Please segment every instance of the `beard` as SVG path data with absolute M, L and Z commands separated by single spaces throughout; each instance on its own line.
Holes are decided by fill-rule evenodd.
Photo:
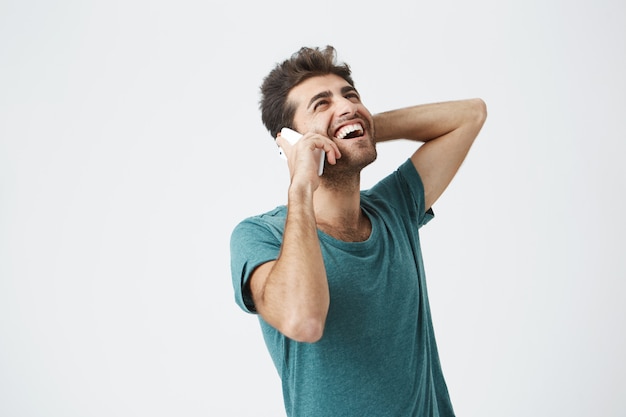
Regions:
M 340 149 L 342 156 L 337 161 L 336 165 L 325 164 L 323 174 L 321 178 L 325 186 L 336 190 L 347 189 L 353 189 L 354 186 L 360 186 L 360 174 L 362 170 L 376 160 L 377 156 L 377 152 L 375 140 L 371 135 L 369 140 L 362 140 L 353 144 L 347 149 Z

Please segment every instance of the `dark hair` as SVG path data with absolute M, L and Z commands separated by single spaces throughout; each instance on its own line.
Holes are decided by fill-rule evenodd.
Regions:
M 335 48 L 329 45 L 322 50 L 317 47 L 313 48 L 303 47 L 288 59 L 277 65 L 264 79 L 260 89 L 261 93 L 260 108 L 263 123 L 274 139 L 282 127 L 294 128 L 292 124 L 295 113 L 295 108 L 287 103 L 287 97 L 291 89 L 305 80 L 314 76 L 333 74 L 341 77 L 354 87 L 354 83 L 351 76 L 351 71 L 348 65 L 344 63 L 337 63 Z

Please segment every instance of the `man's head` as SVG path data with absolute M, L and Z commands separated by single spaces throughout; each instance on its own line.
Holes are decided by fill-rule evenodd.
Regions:
M 335 74 L 312 76 L 293 87 L 289 93 L 287 102 L 289 107 L 294 109 L 292 120 L 293 128 L 304 134 L 310 132 L 324 136 L 333 141 L 342 154 L 335 165 L 327 165 L 324 170 L 324 178 L 337 184 L 344 184 L 347 177 L 351 177 L 376 159 L 376 149 L 373 128 L 373 119 L 370 113 L 361 101 L 361 97 L 356 89 L 344 79 Z
M 274 139 L 282 127 L 294 128 L 293 121 L 295 109 L 288 101 L 288 96 L 291 89 L 311 77 L 332 74 L 336 75 L 342 78 L 349 84 L 354 87 L 354 83 L 351 76 L 351 70 L 347 64 L 337 64 L 336 59 L 336 51 L 331 45 L 323 49 L 303 47 L 288 59 L 277 65 L 265 78 L 261 87 L 261 98 L 260 105 L 263 123 Z

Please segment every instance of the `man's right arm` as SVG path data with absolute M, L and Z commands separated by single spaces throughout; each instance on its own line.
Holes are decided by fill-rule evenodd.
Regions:
M 288 193 L 287 215 L 281 248 L 278 259 L 261 265 L 254 270 L 250 278 L 250 289 L 256 309 L 263 319 L 287 337 L 297 341 L 314 343 L 322 337 L 330 300 L 328 283 L 319 241 L 313 202 L 313 195 L 319 184 L 317 169 L 314 163 L 294 164 L 294 160 L 302 160 L 297 155 L 298 151 L 310 153 L 312 162 L 313 149 L 325 147 L 318 135 L 307 135 L 306 140 L 302 140 L 297 149 L 288 149 L 291 175 L 291 181 Z M 340 155 L 337 149 L 331 150 L 327 142 L 324 150 L 334 154 L 330 158 L 335 163 L 335 154 Z

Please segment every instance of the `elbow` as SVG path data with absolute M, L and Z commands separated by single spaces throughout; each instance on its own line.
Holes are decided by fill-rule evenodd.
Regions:
M 317 317 L 313 316 L 304 318 L 299 318 L 291 320 L 285 327 L 283 333 L 286 337 L 299 342 L 314 343 L 320 340 L 323 336 L 325 324 L 325 315 L 322 317 Z
M 487 108 L 486 104 L 483 99 L 478 98 L 474 98 L 476 99 L 471 100 L 473 110 L 474 110 L 475 119 L 476 124 L 481 127 L 486 120 L 487 116 Z

